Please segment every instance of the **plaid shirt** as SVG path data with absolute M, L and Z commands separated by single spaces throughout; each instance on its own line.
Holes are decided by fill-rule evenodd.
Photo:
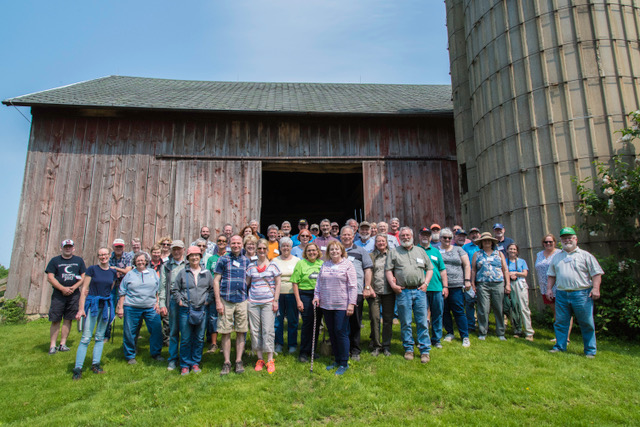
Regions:
M 121 268 L 123 269 L 132 266 L 132 262 L 133 254 L 132 252 L 123 252 L 122 257 L 116 258 L 115 252 L 112 252 L 109 261 L 109 266 L 114 267 Z M 117 276 L 116 284 L 119 284 L 124 276 L 125 275 L 119 272 L 118 271 Z
M 215 269 L 215 274 L 221 275 L 220 286 L 220 297 L 226 301 L 232 303 L 239 303 L 245 301 L 247 298 L 246 271 L 251 261 L 244 255 L 235 256 L 231 253 L 227 253 L 218 259 Z

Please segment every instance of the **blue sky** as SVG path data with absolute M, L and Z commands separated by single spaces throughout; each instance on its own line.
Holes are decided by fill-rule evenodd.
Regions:
M 193 80 L 238 81 L 427 84 L 450 84 L 444 1 L 319 0 L 223 1 L 130 1 L 114 0 L 106 1 L 2 1 L 3 33 L 0 43 L 3 65 L 0 75 L 0 98 L 4 99 L 109 75 L 123 75 Z M 4 199 L 0 219 L 0 265 L 9 266 L 24 172 L 30 124 L 20 113 L 31 119 L 29 109 L 0 106 L 0 167 L 3 172 Z

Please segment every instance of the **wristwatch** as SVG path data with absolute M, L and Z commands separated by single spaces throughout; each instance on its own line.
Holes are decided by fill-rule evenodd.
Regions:
M 366 287 L 364 288 L 368 290 L 372 288 L 370 286 L 366 286 Z

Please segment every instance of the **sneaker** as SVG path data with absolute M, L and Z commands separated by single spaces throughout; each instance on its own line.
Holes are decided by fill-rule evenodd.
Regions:
M 55 346 L 50 348 L 48 354 L 51 355 L 56 354 L 58 350 L 57 351 L 57 346 L 56 348 Z
M 427 353 L 423 353 L 425 354 L 421 354 L 421 363 L 423 363 L 424 364 L 429 362 L 430 360 L 430 355 Z
M 327 372 L 328 371 L 330 371 L 337 368 L 338 367 L 336 363 L 333 363 L 329 365 L 326 367 Z
M 585 356 L 585 357 L 591 359 L 595 359 L 595 355 L 593 354 L 588 354 L 586 355 Z
M 171 371 L 175 370 L 177 366 L 176 367 L 176 362 L 172 360 L 173 361 L 169 361 L 167 368 L 167 370 Z
M 60 352 L 65 352 L 70 351 L 70 348 L 65 345 L 61 344 L 60 344 L 57 349 Z
M 229 363 L 223 363 L 222 370 L 221 368 L 220 375 L 223 376 L 228 375 L 230 372 L 231 368 L 231 364 Z
M 181 376 L 185 376 L 189 374 L 189 368 L 185 367 L 184 367 L 182 368 L 181 369 Z
M 505 336 L 500 336 L 498 337 L 500 341 L 505 341 L 507 340 Z
M 381 352 L 381 350 L 379 349 L 374 349 L 371 353 L 372 356 L 375 357 L 379 356 Z
M 480 340 L 484 340 L 482 341 L 486 340 L 486 335 L 479 335 L 478 338 Z
M 207 351 L 207 353 L 215 353 L 218 349 L 218 347 L 216 343 L 212 343 Z
M 276 344 L 274 350 L 274 354 L 275 352 L 277 354 L 282 353 L 282 349 L 283 349 L 282 345 L 278 344 Z
M 555 348 L 550 349 L 549 352 L 550 353 L 557 353 L 561 351 L 560 349 L 553 347 Z
M 524 338 L 528 341 L 529 341 L 533 342 L 534 340 L 533 335 L 528 335 Z
M 443 347 L 441 343 L 437 343 L 433 344 L 433 346 L 434 347 L 438 349 L 442 349 Z
M 405 352 L 404 357 L 404 359 L 410 361 L 414 359 L 414 353 L 412 352 Z
M 470 341 L 468 337 L 464 338 L 463 341 L 462 346 L 466 348 L 469 347 L 470 347 Z
M 192 371 L 197 374 L 201 373 L 202 372 L 198 364 L 196 364 L 192 366 Z
M 94 374 L 103 374 L 104 372 L 104 371 L 99 364 L 92 364 L 91 369 Z
M 296 347 L 289 347 L 289 354 L 292 354 L 296 352 Z
M 360 354 L 354 354 L 350 356 L 350 359 L 353 361 L 360 361 Z
M 307 355 L 303 355 L 301 354 L 298 359 L 300 363 L 305 363 L 309 362 L 309 357 Z
M 135 358 L 131 359 L 130 359 L 126 362 L 130 365 L 134 365 L 138 363 L 137 362 Z
M 447 334 L 444 339 L 445 342 L 452 342 L 454 338 L 454 335 L 452 334 Z
M 273 359 L 267 362 L 267 371 L 270 375 L 271 374 L 275 371 L 275 363 Z
M 152 356 L 152 359 L 159 362 L 166 360 L 160 355 L 154 355 L 156 356 Z
M 339 366 L 335 373 L 335 375 L 339 376 L 344 374 L 347 370 L 349 368 L 348 365 L 346 366 Z
M 235 373 L 237 374 L 241 374 L 245 372 L 244 366 L 242 361 L 237 361 L 235 364 Z
M 263 369 L 265 365 L 265 361 L 261 359 L 259 359 L 256 363 L 254 370 L 258 372 L 263 370 Z
M 82 377 L 82 369 L 80 368 L 74 368 L 73 370 L 73 374 L 72 379 L 75 380 L 80 380 Z
M 388 357 L 391 356 L 391 353 L 389 349 L 383 349 L 383 352 L 384 356 Z

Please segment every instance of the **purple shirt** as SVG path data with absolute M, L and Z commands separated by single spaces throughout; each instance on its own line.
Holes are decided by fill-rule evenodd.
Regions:
M 335 265 L 331 260 L 326 261 L 322 266 L 319 273 L 315 290 L 314 297 L 319 299 L 319 306 L 324 309 L 331 310 L 346 310 L 349 304 L 357 304 L 357 290 L 358 288 L 356 270 L 352 262 L 347 259 L 341 259 L 343 260 Z
M 326 252 L 326 250 L 329 242 L 334 241 L 340 241 L 336 238 L 331 236 L 327 237 L 318 236 L 314 241 L 315 245 L 316 243 L 320 249 L 321 252 L 323 257 Z

